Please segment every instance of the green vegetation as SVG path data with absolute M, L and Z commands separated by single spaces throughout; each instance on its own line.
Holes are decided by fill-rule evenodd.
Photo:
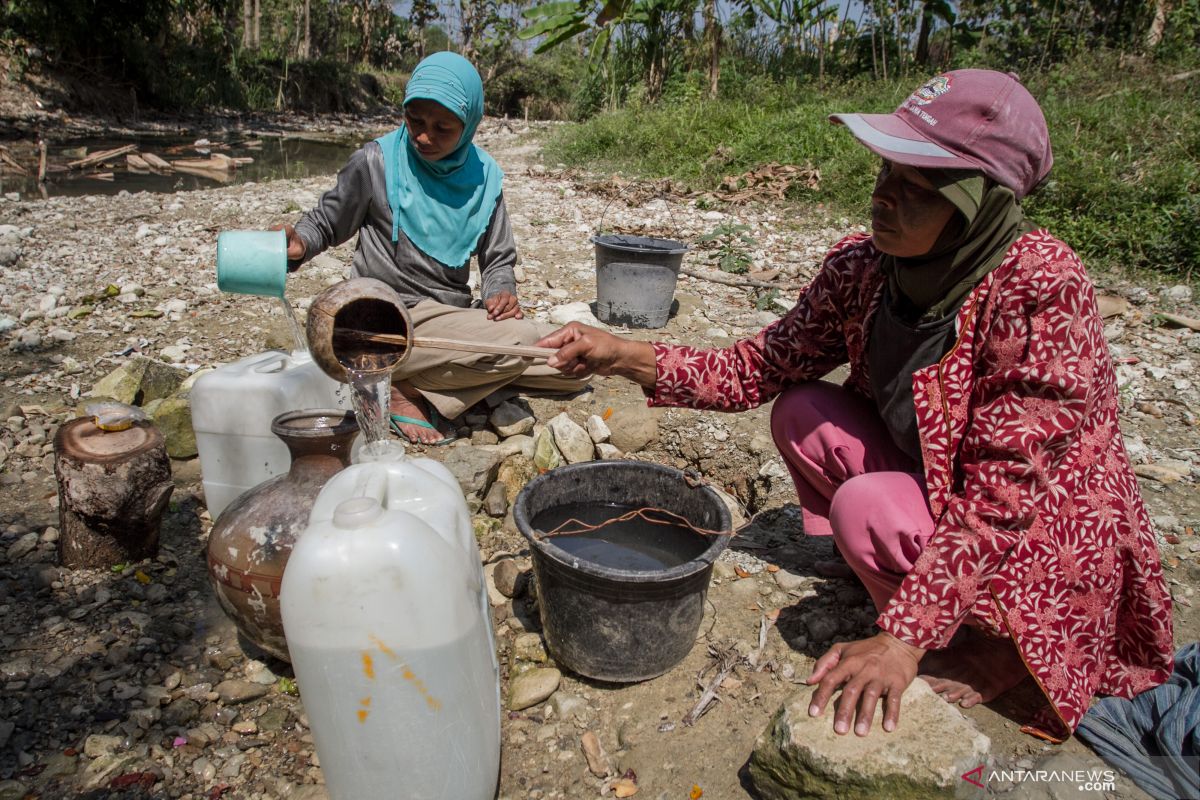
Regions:
M 1151 269 L 1189 276 L 1200 261 L 1200 87 L 1194 77 L 1180 80 L 1157 63 L 1106 52 L 1073 59 L 1027 81 L 1048 116 L 1056 162 L 1048 183 L 1026 202 L 1030 216 L 1073 246 L 1090 264 Z M 670 176 L 709 191 L 727 176 L 740 174 L 763 163 L 813 164 L 822 176 L 817 190 L 794 185 L 788 197 L 863 221 L 878 159 L 826 117 L 837 111 L 883 112 L 892 110 L 920 78 L 901 81 L 851 81 L 822 90 L 813 85 L 780 86 L 707 102 L 663 102 L 652 108 L 629 107 L 562 130 L 549 146 L 548 158 L 574 165 L 653 178 Z
M 407 73 L 427 53 L 452 48 L 475 62 L 485 80 L 487 114 L 585 121 L 553 141 L 549 156 L 575 166 L 678 179 L 702 189 L 772 163 L 815 166 L 821 178 L 815 187 L 793 184 L 788 199 L 864 219 L 876 159 L 825 118 L 834 111 L 889 111 L 923 78 L 948 68 L 974 66 L 1018 71 L 1041 101 L 1050 125 L 1057 161 L 1051 181 L 1027 203 L 1030 215 L 1077 248 L 1090 262 L 1192 275 L 1200 252 L 1200 0 L 810 0 L 415 0 L 402 4 L 387 0 L 94 0 L 0 0 L 0 62 L 14 81 L 47 68 L 76 77 L 53 103 L 67 109 L 119 114 L 151 107 L 170 111 L 207 109 L 353 111 L 400 102 Z M 724 267 L 738 268 L 736 232 L 720 236 Z

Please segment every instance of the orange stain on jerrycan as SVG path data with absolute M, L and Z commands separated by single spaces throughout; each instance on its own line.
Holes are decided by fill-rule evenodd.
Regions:
M 363 670 L 364 673 L 367 678 L 373 680 L 375 676 L 373 660 L 370 654 L 364 651 L 362 654 Z

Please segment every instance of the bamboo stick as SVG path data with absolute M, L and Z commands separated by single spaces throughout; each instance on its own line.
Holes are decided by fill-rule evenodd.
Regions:
M 557 352 L 554 348 L 546 348 L 530 346 L 494 344 L 475 341 L 457 340 L 438 337 L 419 337 L 412 340 L 412 346 L 457 351 L 489 354 L 510 355 L 539 359 L 545 359 Z M 408 343 L 408 338 L 402 335 L 383 334 L 340 328 L 335 331 L 335 336 L 354 339 L 359 341 L 392 344 L 403 346 Z

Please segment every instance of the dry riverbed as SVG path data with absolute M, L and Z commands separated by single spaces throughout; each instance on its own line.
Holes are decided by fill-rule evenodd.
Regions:
M 216 233 L 292 220 L 332 182 L 331 177 L 178 193 L 35 199 L 0 197 L 0 686 L 0 800 L 25 797 L 322 798 L 321 771 L 289 667 L 241 645 L 212 597 L 202 558 L 209 529 L 196 458 L 174 460 L 175 491 L 157 560 L 72 573 L 56 566 L 58 523 L 51 442 L 57 426 L 75 415 L 97 380 L 141 355 L 192 372 L 290 342 L 282 310 L 264 299 L 221 295 L 214 284 Z M 529 399 L 539 426 L 563 412 L 581 425 L 592 415 L 607 417 L 613 444 L 633 457 L 695 470 L 756 516 L 718 565 L 697 643 L 684 661 L 661 678 L 622 688 L 551 671 L 525 577 L 529 556 L 503 509 L 481 507 L 475 521 L 493 590 L 496 637 L 506 702 L 518 687 L 535 701 L 504 712 L 501 798 L 591 798 L 637 789 L 638 798 L 751 798 L 744 769 L 757 737 L 831 642 L 870 634 L 874 616 L 866 593 L 852 581 L 820 579 L 811 564 L 828 554 L 827 542 L 803 540 L 789 479 L 769 440 L 767 408 L 735 415 L 645 409 L 639 391 L 603 378 L 579 397 Z M 506 196 L 522 255 L 518 289 L 527 312 L 555 322 L 584 313 L 595 292 L 591 236 L 603 218 L 605 228 L 694 241 L 723 223 L 745 224 L 752 242 L 739 244 L 759 278 L 785 287 L 775 293 L 684 277 L 676 292 L 679 308 L 665 329 L 631 336 L 725 345 L 773 320 L 848 224 L 777 206 L 715 206 L 636 187 L 613 190 L 541 162 L 537 127 L 488 120 L 480 139 L 506 169 Z M 1178 644 L 1198 639 L 1200 567 L 1196 481 L 1200 474 L 1200 335 L 1162 315 L 1199 316 L 1189 287 L 1138 283 L 1125 276 L 1103 274 L 1107 333 L 1121 383 L 1122 428 L 1156 526 L 1176 611 Z M 965 712 L 968 723 L 989 737 L 992 764 L 1027 769 L 1065 758 L 1087 763 L 1088 751 L 1073 740 L 1059 749 L 1022 735 L 1011 701 Z M 289 299 L 301 315 L 315 292 L 344 276 L 351 249 L 343 245 L 289 279 Z M 465 447 L 494 444 L 497 437 L 484 408 L 464 419 Z M 901 724 L 896 745 L 936 750 L 919 725 Z M 713 272 L 716 252 L 695 248 L 684 265 Z M 1043 788 L 992 785 L 991 792 L 1027 798 Z M 510 501 L 522 479 L 520 464 L 504 470 Z M 697 703 L 708 686 L 720 697 L 701 712 Z M 1140 796 L 1124 779 L 1110 797 Z M 516 686 L 518 676 L 531 674 L 543 684 Z

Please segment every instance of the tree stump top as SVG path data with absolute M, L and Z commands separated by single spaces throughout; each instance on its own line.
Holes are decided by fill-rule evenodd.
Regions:
M 163 446 L 164 441 L 161 432 L 149 422 L 136 423 L 131 427 L 121 431 L 106 431 L 99 428 L 91 417 L 81 417 L 63 424 L 56 435 L 56 451 L 87 463 L 106 463 L 125 459 L 138 453 L 149 451 Z

